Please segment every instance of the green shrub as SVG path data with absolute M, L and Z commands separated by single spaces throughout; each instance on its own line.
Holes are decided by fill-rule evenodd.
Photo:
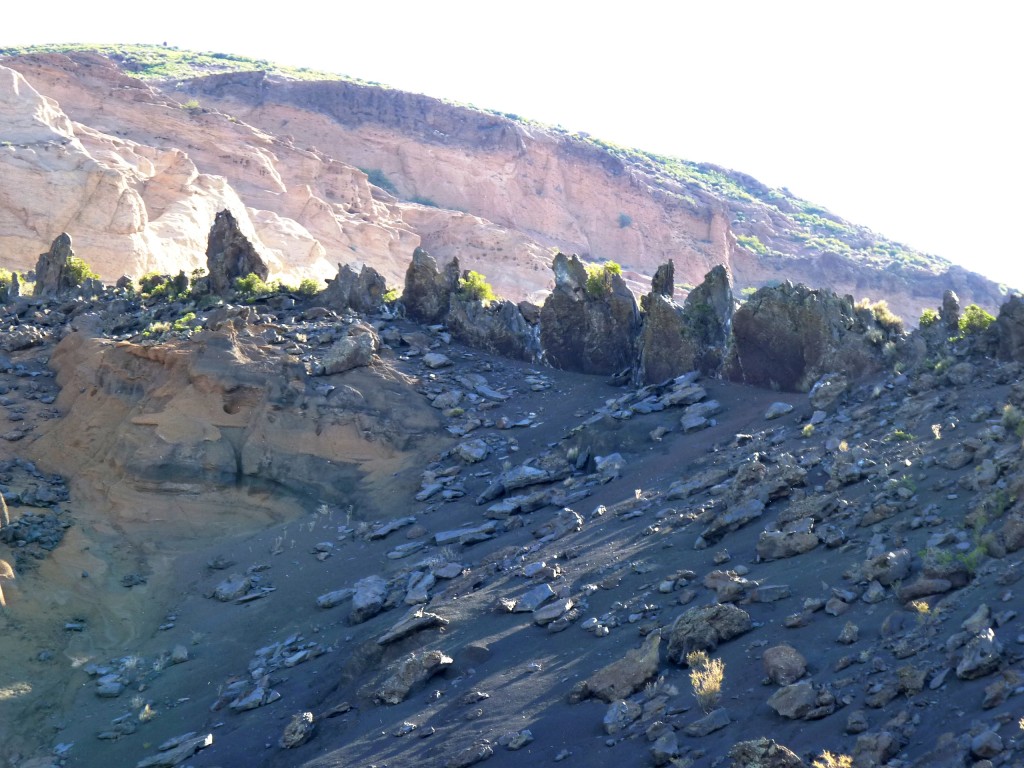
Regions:
M 587 265 L 586 270 L 587 276 L 586 291 L 590 296 L 598 297 L 610 293 L 612 285 L 612 275 L 621 275 L 622 270 L 620 265 L 613 261 L 608 261 L 601 265 Z
M 984 331 L 995 321 L 995 317 L 990 314 L 976 304 L 971 304 L 964 309 L 959 320 L 959 329 L 961 336 L 966 336 Z
M 91 270 L 88 264 L 79 257 L 72 255 L 67 260 L 65 267 L 65 272 L 68 276 L 73 286 L 79 286 L 89 279 L 98 279 L 99 275 Z
M 633 224 L 633 220 L 631 216 L 621 211 L 618 216 L 618 226 L 621 228 L 625 228 L 629 227 Z
M 14 276 L 13 272 L 4 268 L 0 268 L 0 291 L 6 291 L 10 286 L 13 280 Z
M 491 285 L 487 282 L 485 277 L 480 273 L 470 270 L 465 273 L 464 277 L 459 279 L 458 288 L 458 294 L 459 298 L 465 301 L 479 301 L 488 302 L 493 301 L 497 298 Z
M 926 308 L 922 313 L 919 319 L 919 327 L 926 328 L 933 326 L 940 320 L 940 316 L 939 312 L 931 308 Z
M 317 294 L 320 289 L 320 282 L 312 278 L 303 278 L 300 282 L 297 288 L 296 292 L 304 296 L 312 296 Z
M 272 294 L 280 290 L 280 284 L 277 282 L 267 283 L 254 273 L 250 273 L 244 277 L 236 278 L 234 285 L 236 292 L 244 298 L 253 299 Z

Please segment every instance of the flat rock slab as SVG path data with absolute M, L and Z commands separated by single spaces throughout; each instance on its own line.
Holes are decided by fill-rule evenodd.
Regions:
M 531 612 L 535 611 L 545 603 L 554 598 L 556 594 L 552 588 L 545 582 L 530 590 L 516 599 L 515 603 L 514 612 Z
M 207 734 L 203 736 L 195 736 L 189 733 L 185 736 L 178 737 L 167 742 L 161 746 L 158 754 L 145 758 L 136 764 L 136 768 L 173 768 L 191 757 L 200 750 L 213 745 L 213 734 Z
M 409 612 L 376 641 L 380 645 L 385 645 L 402 639 L 417 632 L 430 628 L 447 626 L 449 621 L 437 614 L 426 612 L 420 608 Z

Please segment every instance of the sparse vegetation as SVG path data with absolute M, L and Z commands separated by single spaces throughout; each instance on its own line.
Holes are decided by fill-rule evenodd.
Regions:
M 181 108 L 186 111 L 193 116 L 203 113 L 203 109 L 197 99 L 193 98 L 181 104 Z
M 621 211 L 618 216 L 618 226 L 621 228 L 628 228 L 633 224 L 633 220 L 631 216 Z
M 884 439 L 885 442 L 905 442 L 915 440 L 914 435 L 902 429 L 898 428 L 888 434 Z
M 1024 413 L 1017 406 L 1007 403 L 1003 409 L 1001 419 L 1001 424 L 1006 430 L 1015 434 L 1019 437 L 1024 438 Z
M 591 296 L 598 297 L 610 293 L 612 285 L 612 275 L 621 275 L 622 270 L 620 265 L 613 261 L 608 261 L 600 265 L 587 265 L 586 270 L 587 274 L 586 291 Z
M 295 291 L 297 293 L 303 296 L 312 296 L 317 294 L 320 290 L 321 286 L 321 282 L 311 278 L 303 278 L 300 282 Z
M 496 300 L 496 296 L 491 285 L 487 282 L 485 277 L 480 273 L 470 270 L 465 273 L 464 277 L 459 279 L 458 288 L 458 294 L 459 298 L 465 301 L 477 301 L 490 302 Z
M 737 235 L 736 239 L 739 245 L 754 253 L 761 255 L 768 255 L 771 250 L 754 235 Z
M 815 425 L 808 423 L 802 428 L 801 432 L 801 436 L 806 439 L 812 437 L 815 431 Z
M 720 659 L 711 659 L 705 651 L 694 651 L 686 655 L 687 664 L 690 668 L 690 681 L 699 705 L 705 713 L 709 713 L 714 709 L 721 697 L 721 690 L 724 679 L 724 662 Z

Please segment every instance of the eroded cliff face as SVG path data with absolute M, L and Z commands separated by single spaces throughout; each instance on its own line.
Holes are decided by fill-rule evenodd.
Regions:
M 994 309 L 1002 300 L 996 285 L 970 272 L 896 249 L 897 257 L 866 257 L 878 236 L 740 174 L 678 162 L 697 175 L 674 175 L 643 153 L 617 153 L 587 139 L 418 95 L 345 81 L 295 81 L 254 70 L 151 85 L 123 73 L 113 62 L 94 53 L 28 55 L 6 58 L 1 103 L 7 122 L 20 127 L 0 153 L 5 182 L 0 194 L 0 258 L 9 265 L 26 269 L 59 231 L 70 231 L 81 254 L 104 277 L 200 267 L 207 233 L 217 210 L 229 208 L 252 239 L 272 254 L 271 278 L 328 278 L 340 263 L 371 264 L 394 286 L 400 285 L 414 248 L 422 246 L 444 264 L 457 257 L 462 267 L 484 273 L 501 297 L 538 302 L 554 287 L 548 267 L 554 248 L 590 261 L 617 260 L 632 291 L 643 293 L 658 265 L 674 259 L 679 286 L 695 286 L 712 267 L 726 266 L 739 289 L 792 280 L 858 297 L 883 298 L 910 323 L 951 287 L 964 300 Z
M 401 273 L 419 239 L 385 203 L 375 200 L 365 173 L 273 137 L 224 115 L 186 107 L 123 73 L 103 57 L 82 54 L 71 58 L 53 54 L 8 61 L 23 71 L 4 68 L 0 80 L 0 104 L 5 120 L 22 127 L 0 151 L 4 183 L 0 187 L 0 240 L 4 265 L 29 270 L 41 248 L 62 230 L 73 234 L 77 252 L 108 282 L 123 274 L 187 271 L 204 266 L 208 233 L 218 210 L 230 210 L 244 233 L 269 256 L 272 277 L 325 279 L 336 274 L 338 261 L 373 263 L 395 278 Z
M 221 323 L 198 343 L 154 346 L 109 342 L 87 331 L 69 333 L 54 350 L 52 362 L 63 390 L 59 406 L 67 416 L 34 447 L 39 456 L 60 457 L 60 463 L 78 477 L 89 476 L 110 494 L 122 489 L 175 494 L 202 494 L 221 487 L 274 490 L 316 502 L 358 504 L 372 514 L 383 514 L 401 480 L 396 478 L 412 463 L 418 465 L 431 449 L 422 438 L 437 429 L 436 414 L 400 376 L 389 377 L 384 367 L 346 372 L 343 387 L 313 388 L 301 365 L 275 347 L 266 347 L 257 329 L 242 315 Z

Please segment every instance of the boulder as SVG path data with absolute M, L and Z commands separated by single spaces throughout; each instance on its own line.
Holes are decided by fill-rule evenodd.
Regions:
M 806 768 L 806 763 L 788 748 L 768 738 L 761 738 L 738 743 L 731 748 L 728 754 L 732 761 L 732 768 Z
M 911 570 L 911 553 L 904 548 L 899 550 L 887 552 L 865 561 L 861 568 L 864 579 L 868 581 L 877 581 L 884 586 L 890 586 L 895 582 L 901 582 L 909 577 Z
M 289 749 L 297 747 L 307 742 L 314 734 L 315 727 L 313 714 L 307 711 L 295 714 L 285 728 L 279 741 L 279 746 L 284 749 Z
M 387 288 L 385 278 L 378 272 L 366 264 L 357 272 L 350 265 L 339 265 L 338 277 L 328 280 L 326 289 L 320 293 L 319 303 L 336 311 L 341 312 L 348 310 L 364 314 L 375 312 L 381 307 Z
M 854 377 L 882 369 L 881 346 L 872 340 L 885 340 L 893 333 L 879 325 L 870 312 L 856 313 L 851 297 L 839 298 L 836 294 L 786 282 L 778 286 L 761 288 L 735 312 L 732 321 L 732 336 L 729 356 L 724 367 L 725 376 L 734 381 L 775 389 L 807 392 L 824 373 L 830 371 Z
M 369 326 L 362 323 L 356 323 L 348 328 L 347 335 L 333 344 L 324 355 L 322 363 L 324 375 L 332 375 L 344 372 L 354 368 L 367 366 L 372 362 L 380 347 L 380 339 L 374 330 Z
M 413 319 L 426 324 L 440 323 L 444 320 L 450 308 L 451 296 L 458 289 L 459 269 L 458 259 L 454 259 L 441 272 L 433 257 L 421 248 L 416 248 L 406 272 L 402 303 L 408 316 Z
M 988 628 L 979 633 L 967 643 L 959 662 L 956 667 L 956 674 L 959 679 L 970 680 L 991 674 L 997 671 L 1001 663 L 1003 650 L 1001 643 L 996 639 L 992 629 Z
M 206 253 L 209 285 L 212 292 L 217 295 L 225 295 L 234 288 L 234 280 L 254 274 L 264 281 L 269 277 L 269 269 L 265 259 L 241 230 L 236 219 L 230 211 L 222 210 L 217 213 L 209 234 Z
M 849 388 L 849 381 L 847 377 L 839 373 L 831 372 L 823 375 L 814 384 L 809 393 L 809 402 L 815 409 L 824 411 L 829 409 Z
M 390 675 L 373 694 L 374 700 L 379 703 L 394 705 L 402 702 L 414 688 L 451 666 L 454 660 L 438 649 L 421 653 L 413 652 L 399 660 L 389 668 Z
M 781 716 L 790 719 L 812 720 L 821 718 L 833 713 L 835 709 L 836 703 L 834 696 L 824 688 L 816 687 L 807 679 L 781 688 L 769 698 L 768 705 Z
M 659 663 L 659 650 L 661 642 L 661 632 L 652 632 L 645 640 L 639 649 L 632 649 L 622 658 L 596 672 L 572 693 L 571 699 L 576 702 L 589 697 L 595 697 L 610 703 L 625 698 L 642 689 L 648 680 L 657 675 Z
M 756 548 L 757 555 L 761 560 L 768 561 L 787 558 L 805 553 L 817 547 L 820 541 L 817 535 L 809 530 L 766 531 L 760 533 Z
M 350 622 L 355 625 L 364 622 L 376 615 L 382 610 L 387 596 L 387 583 L 382 577 L 374 575 L 359 580 L 354 587 L 355 591 L 351 598 L 352 602 L 350 616 Z
M 695 650 L 714 651 L 719 644 L 751 630 L 753 625 L 749 613 L 734 605 L 729 603 L 703 607 L 697 606 L 688 610 L 678 617 L 672 625 L 669 634 L 667 651 L 670 659 L 678 664 L 684 664 L 687 654 Z
M 771 681 L 779 685 L 786 686 L 791 685 L 799 680 L 806 673 L 807 663 L 803 655 L 789 644 L 781 644 L 767 649 L 762 653 L 762 661 L 767 675 Z
M 604 279 L 588 280 L 586 268 L 577 256 L 568 257 L 559 252 L 554 258 L 552 267 L 555 275 L 555 287 L 542 306 L 540 321 L 540 340 L 544 357 L 553 367 L 584 373 L 609 375 L 633 368 L 636 344 L 641 324 L 639 311 L 633 295 L 620 276 L 608 270 L 604 271 Z

